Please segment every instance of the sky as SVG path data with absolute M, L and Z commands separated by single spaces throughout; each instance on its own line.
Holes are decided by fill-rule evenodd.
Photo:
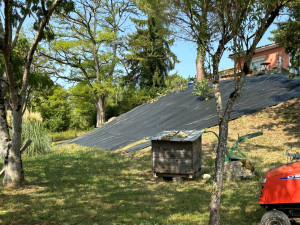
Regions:
M 178 59 L 180 62 L 175 65 L 175 69 L 170 72 L 170 74 L 178 72 L 177 73 L 180 75 L 186 78 L 193 77 L 196 75 L 196 45 L 193 43 L 181 40 L 176 40 L 174 46 L 171 48 L 173 52 L 177 55 Z M 233 61 L 227 57 L 232 53 L 226 51 L 223 56 L 221 60 L 219 70 L 220 70 L 233 67 L 234 65 Z M 267 38 L 274 36 L 269 32 L 277 28 L 276 24 L 272 24 L 263 37 L 257 46 L 258 47 L 273 43 Z
M 185 78 L 194 77 L 195 77 L 196 73 L 196 47 L 195 43 L 177 39 L 171 49 L 175 54 L 180 62 L 175 65 L 175 69 L 171 71 L 170 72 L 169 74 L 177 73 L 183 77 Z M 228 57 L 231 53 L 227 51 L 226 51 L 223 56 L 221 60 L 219 70 L 230 68 L 234 66 L 233 60 L 232 60 Z M 272 43 L 268 38 L 274 36 L 269 32 L 277 28 L 276 24 L 272 24 L 263 37 L 257 46 L 258 47 Z M 64 86 L 68 87 L 73 85 L 71 84 L 60 79 L 59 78 L 59 83 Z
M 196 73 L 196 44 L 191 42 L 186 41 L 184 40 L 176 39 L 174 45 L 170 48 L 177 57 L 180 62 L 175 65 L 175 69 L 169 72 L 169 74 L 177 73 L 185 78 L 195 77 Z M 226 51 L 223 55 L 220 63 L 219 70 L 233 67 L 234 65 L 233 61 L 227 57 L 232 53 Z M 267 31 L 257 46 L 258 47 L 272 43 L 268 38 L 274 36 L 270 32 L 278 27 L 273 23 Z M 64 86 L 70 86 L 70 83 L 63 81 L 59 78 L 59 83 Z M 130 22 L 129 30 L 134 29 L 132 23 Z M 277 22 L 283 20 L 282 16 L 277 18 Z M 32 23 L 28 22 L 28 24 Z

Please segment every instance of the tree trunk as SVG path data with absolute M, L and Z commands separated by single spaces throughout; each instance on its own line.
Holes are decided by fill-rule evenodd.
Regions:
M 105 94 L 98 97 L 96 104 L 97 114 L 97 118 L 96 127 L 100 127 L 102 125 L 106 122 L 106 107 L 107 103 L 108 93 L 105 93 Z
M 210 209 L 210 225 L 219 225 L 220 223 L 220 210 L 221 198 L 223 186 L 224 163 L 225 161 L 225 150 L 227 145 L 228 129 L 228 121 L 222 121 L 222 122 L 219 126 L 219 139 L 216 158 L 215 161 L 215 174 L 212 189 L 212 191 Z
M 205 78 L 204 67 L 205 51 L 202 50 L 201 47 L 198 47 L 197 51 L 196 66 L 196 73 L 197 73 L 196 77 L 196 81 L 199 82 L 200 80 Z
M 227 147 L 228 129 L 228 124 L 230 119 L 230 115 L 235 101 L 240 94 L 245 78 L 245 73 L 242 73 L 241 78 L 236 78 L 235 89 L 230 95 L 228 101 L 226 105 L 225 111 L 223 110 L 222 101 L 219 85 L 218 81 L 214 84 L 213 84 L 216 102 L 218 114 L 219 124 L 219 136 L 218 145 L 215 162 L 215 174 L 212 189 L 210 209 L 210 218 L 209 225 L 220 225 L 220 214 L 221 198 L 223 186 L 223 180 L 225 157 L 225 151 Z M 247 64 L 244 65 L 247 67 Z
M 8 127 L 6 110 L 5 106 L 4 95 L 4 89 L 2 85 L 0 85 L 0 152 L 1 158 L 3 162 L 3 166 L 5 167 L 7 161 L 6 160 L 6 159 L 8 155 L 11 139 L 10 139 Z
M 21 152 L 20 154 L 21 144 L 22 122 L 22 110 L 17 110 L 13 109 L 12 116 L 13 123 L 12 140 L 11 145 L 8 145 L 8 153 L 6 157 L 6 162 L 4 167 L 5 171 L 5 175 L 4 178 L 2 182 L 3 185 L 13 187 L 17 187 L 22 186 L 25 182 L 23 169 L 22 165 Z

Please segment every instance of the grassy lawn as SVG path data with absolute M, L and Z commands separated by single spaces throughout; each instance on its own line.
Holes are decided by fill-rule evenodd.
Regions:
M 51 132 L 50 135 L 52 142 L 57 142 L 57 143 L 72 139 L 84 134 L 85 133 L 88 131 L 69 130 L 66 131 L 60 132 Z
M 205 181 L 201 177 L 181 183 L 165 182 L 156 182 L 152 177 L 151 148 L 129 154 L 121 150 L 112 152 L 72 145 L 53 146 L 52 152 L 46 155 L 24 158 L 24 165 L 27 184 L 24 188 L 17 190 L 10 190 L 0 189 L 0 224 L 143 224 L 208 224 L 211 181 Z M 282 154 L 291 144 L 294 148 L 293 152 L 299 151 L 300 126 L 299 109 L 300 101 L 298 99 L 266 109 L 259 113 L 241 118 L 230 122 L 229 147 L 236 140 L 237 136 L 262 130 L 264 131 L 264 135 L 250 140 L 242 144 L 241 148 L 251 160 L 256 168 L 256 177 L 250 180 L 230 182 L 225 182 L 222 200 L 222 224 L 237 224 L 241 225 L 258 224 L 264 211 L 258 204 L 259 190 L 259 182 L 263 173 L 274 166 L 286 162 L 286 158 Z M 203 173 L 213 173 L 212 148 L 215 138 L 212 134 L 203 134 Z M 209 129 L 216 131 L 216 127 Z

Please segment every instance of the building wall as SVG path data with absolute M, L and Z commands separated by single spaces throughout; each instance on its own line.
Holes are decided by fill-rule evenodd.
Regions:
M 282 57 L 282 67 L 286 69 L 288 69 L 289 65 L 289 58 L 288 54 L 285 53 L 285 51 L 284 47 L 276 47 L 271 49 L 259 52 L 255 54 L 254 53 L 253 59 L 256 58 L 263 56 L 264 56 L 265 60 L 265 62 L 269 62 L 270 63 L 267 67 L 268 70 L 273 68 L 278 67 L 278 58 L 280 54 Z M 240 63 L 237 62 L 235 67 L 240 69 L 238 65 L 243 65 L 244 61 L 243 57 L 240 61 Z

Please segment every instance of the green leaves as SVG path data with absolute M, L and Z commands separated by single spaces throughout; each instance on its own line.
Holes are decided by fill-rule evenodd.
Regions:
M 39 101 L 43 104 L 38 104 L 34 105 L 36 110 L 38 110 L 41 114 L 44 121 L 44 126 L 50 130 L 53 131 L 63 131 L 69 128 L 71 116 L 71 111 L 70 104 L 68 100 L 69 96 L 68 92 L 63 88 L 60 86 L 56 86 L 51 89 L 51 93 L 45 96 L 40 96 L 40 100 Z
M 202 79 L 198 82 L 195 83 L 193 88 L 193 92 L 195 95 L 203 97 L 206 101 L 207 100 L 213 97 L 213 90 L 208 81 L 205 77 L 204 79 Z
M 69 89 L 70 96 L 69 100 L 72 107 L 72 115 L 70 127 L 77 129 L 84 130 L 94 126 L 94 125 L 96 121 L 96 107 L 95 107 L 93 95 L 89 88 L 85 82 L 81 82 Z
M 173 69 L 177 60 L 176 56 L 170 51 L 170 46 L 174 40 L 169 38 L 170 31 L 163 22 L 161 18 L 148 15 L 148 20 L 132 20 L 136 23 L 137 31 L 133 35 L 129 35 L 129 49 L 132 54 L 127 56 L 131 71 L 125 79 L 126 81 L 135 82 L 142 88 L 161 87 L 165 87 L 165 80 L 168 75 L 168 72 Z
M 299 10 L 300 12 L 300 1 L 293 1 L 289 6 L 289 12 L 290 16 L 288 20 L 281 22 L 277 23 L 277 30 L 274 30 L 270 32 L 274 34 L 274 37 L 269 39 L 273 41 L 274 41 L 280 46 L 281 46 L 285 47 L 286 53 L 290 54 L 291 58 L 290 63 L 291 61 L 291 68 L 294 68 L 293 72 L 298 74 L 299 77 L 300 73 L 299 69 L 300 65 L 300 15 Z

